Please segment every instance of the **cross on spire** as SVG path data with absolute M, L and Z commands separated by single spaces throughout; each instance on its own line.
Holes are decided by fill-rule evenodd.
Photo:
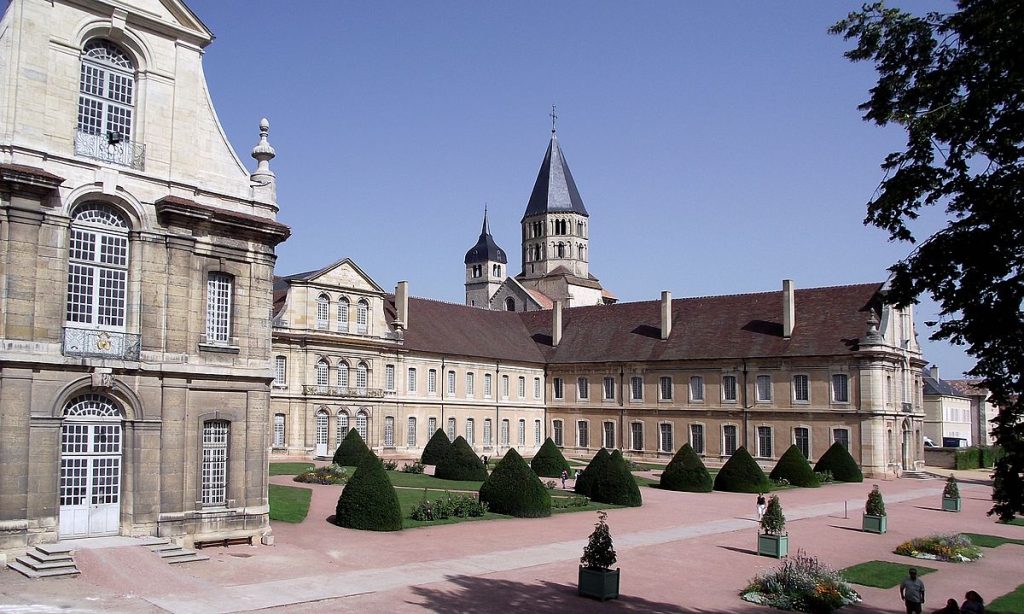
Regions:
M 558 117 L 556 113 L 556 107 L 553 103 L 551 110 L 551 113 L 549 114 L 550 118 L 551 116 L 552 126 L 551 130 L 552 134 L 556 133 L 556 121 Z

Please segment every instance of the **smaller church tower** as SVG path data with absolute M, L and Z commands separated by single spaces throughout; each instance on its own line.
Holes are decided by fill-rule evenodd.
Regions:
M 466 305 L 484 308 L 490 308 L 490 300 L 507 276 L 507 258 L 505 253 L 495 242 L 489 230 L 486 208 L 485 209 L 481 233 L 477 242 L 466 254 L 464 262 L 466 266 Z

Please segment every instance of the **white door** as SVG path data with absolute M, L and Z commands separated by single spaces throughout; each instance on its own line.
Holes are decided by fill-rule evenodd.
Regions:
M 327 456 L 328 435 L 328 415 L 324 412 L 318 412 L 316 416 L 315 449 L 315 456 L 319 457 L 323 457 Z
M 60 472 L 59 538 L 70 538 L 115 535 L 119 533 L 120 511 L 122 428 L 119 423 L 89 423 L 66 421 L 62 427 L 62 448 Z

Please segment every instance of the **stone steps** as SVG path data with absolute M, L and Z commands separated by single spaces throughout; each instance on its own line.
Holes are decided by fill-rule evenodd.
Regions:
M 931 475 L 923 471 L 905 470 L 900 474 L 902 478 L 916 479 L 923 480 L 929 480 L 935 478 Z
M 149 546 L 151 551 L 155 553 L 169 564 L 174 564 L 191 562 L 209 560 L 209 557 L 170 543 Z
M 29 551 L 25 555 L 17 557 L 14 561 L 8 563 L 8 567 L 30 578 L 45 578 L 74 576 L 81 573 L 73 559 L 74 552 L 73 548 L 65 544 L 42 544 Z

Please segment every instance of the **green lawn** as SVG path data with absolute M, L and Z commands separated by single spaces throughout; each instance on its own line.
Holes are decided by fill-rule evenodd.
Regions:
M 278 475 L 297 475 L 314 468 L 313 463 L 303 462 L 277 462 L 269 464 L 269 475 L 273 476 Z
M 312 492 L 310 488 L 306 488 L 269 484 L 270 519 L 293 523 L 302 522 L 307 516 Z
M 1002 523 L 1002 524 L 1006 524 L 1018 526 L 1024 526 L 1024 518 L 1019 517 L 1013 519 L 1006 523 Z
M 1010 593 L 997 598 L 987 605 L 986 610 L 989 614 L 1024 614 L 1024 583 Z
M 846 568 L 841 571 L 842 575 L 851 583 L 886 589 L 898 586 L 907 575 L 908 569 L 914 566 L 918 571 L 918 575 L 922 576 L 936 571 L 937 570 L 919 565 L 911 565 L 875 560 Z
M 974 545 L 987 548 L 994 548 L 1007 543 L 1024 545 L 1024 540 L 1005 538 L 997 536 L 983 534 L 965 533 L 963 535 L 969 538 Z

